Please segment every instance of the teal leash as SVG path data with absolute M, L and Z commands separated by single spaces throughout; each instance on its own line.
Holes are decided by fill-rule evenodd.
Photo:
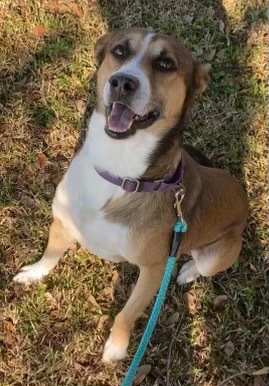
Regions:
M 173 237 L 170 251 L 170 255 L 167 262 L 163 278 L 152 312 L 143 335 L 138 348 L 125 377 L 121 386 L 132 386 L 135 375 L 138 368 L 143 357 L 160 313 L 161 308 L 163 304 L 164 300 L 171 278 L 176 260 L 176 256 L 182 241 L 183 235 L 187 229 L 187 225 L 184 219 L 183 221 L 181 210 L 179 211 L 182 198 L 179 203 L 177 195 L 176 197 L 176 206 L 178 213 L 180 216 L 177 221 L 173 228 Z

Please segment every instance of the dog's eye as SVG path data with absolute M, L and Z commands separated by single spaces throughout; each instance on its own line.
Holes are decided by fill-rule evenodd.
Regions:
M 127 58 L 128 54 L 129 54 L 127 48 L 123 45 L 118 45 L 114 47 L 111 52 L 115 58 L 119 59 L 123 59 Z
M 176 70 L 176 66 L 174 61 L 172 59 L 168 58 L 160 58 L 155 61 L 155 67 L 160 71 L 174 71 Z

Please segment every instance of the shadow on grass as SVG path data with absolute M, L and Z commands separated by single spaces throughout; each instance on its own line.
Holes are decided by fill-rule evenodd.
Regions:
M 76 47 L 76 41 L 72 36 L 68 36 L 68 30 L 65 36 L 48 37 L 41 49 L 32 54 L 30 54 L 29 61 L 21 67 L 17 68 L 15 72 L 11 72 L 2 76 L 0 75 L 0 112 L 4 117 L 9 111 L 13 107 L 12 104 L 15 103 L 18 96 L 24 100 L 25 108 L 29 111 L 29 115 L 31 127 L 41 130 L 46 128 L 53 123 L 55 115 L 54 111 L 39 100 L 40 95 L 39 94 L 42 80 L 40 74 L 43 67 L 52 63 L 57 60 L 67 59 Z
M 55 176 L 52 168 L 50 176 L 35 166 L 36 160 L 33 155 L 33 151 L 40 152 L 42 148 L 47 147 L 45 139 L 56 118 L 56 112 L 50 102 L 42 99 L 40 92 L 42 85 L 42 69 L 47 66 L 58 61 L 69 60 L 78 43 L 68 30 L 61 30 L 46 38 L 43 45 L 34 52 L 29 52 L 24 64 L 14 69 L 4 69 L 0 75 L 0 133 L 2 138 L 1 147 L 3 148 L 2 155 L 8 156 L 4 150 L 11 151 L 8 147 L 12 140 L 26 149 L 28 154 L 18 155 L 17 160 L 10 165 L 7 158 L 5 174 L 0 179 L 1 193 L 1 207 L 10 213 L 14 210 L 14 221 L 12 229 L 14 233 L 10 233 L 8 242 L 3 241 L 0 253 L 0 261 L 3 266 L 8 262 L 12 262 L 14 251 L 20 249 L 20 239 L 29 238 L 27 231 L 18 224 L 19 220 L 15 210 L 12 206 L 14 202 L 19 203 L 25 194 L 35 194 L 32 188 L 34 182 L 42 179 L 42 174 L 47 185 L 42 193 L 48 196 L 50 201 L 52 197 L 53 186 L 55 187 Z M 4 288 L 10 281 L 10 274 L 4 268 L 0 283 L 0 288 Z M 16 119 L 20 119 L 20 113 L 27 115 L 21 130 L 17 128 Z M 29 200 L 35 200 L 29 197 L 26 205 L 38 210 Z M 25 212 L 24 224 L 30 219 Z M 14 131 L 9 131 L 7 127 L 15 125 Z M 21 228 L 22 234 L 18 237 L 18 228 Z M 11 156 L 15 156 L 15 147 Z M 26 162 L 22 157 L 29 158 Z M 17 117 L 15 112 L 18 108 Z M 21 202 L 22 207 L 26 204 Z M 47 241 L 43 240 L 42 245 Z

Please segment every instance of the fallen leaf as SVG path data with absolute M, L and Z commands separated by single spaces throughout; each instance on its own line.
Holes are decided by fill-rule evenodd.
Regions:
M 47 7 L 49 11 L 56 13 L 68 13 L 72 12 L 75 16 L 81 17 L 83 16 L 83 12 L 81 8 L 74 2 L 55 2 L 57 1 L 48 3 Z
M 75 103 L 75 105 L 79 113 L 80 112 L 82 114 L 84 114 L 85 110 L 86 104 L 84 100 L 76 100 Z
M 215 297 L 213 304 L 213 309 L 214 311 L 218 310 L 223 309 L 226 303 L 228 298 L 227 295 L 219 295 Z
M 50 292 L 46 292 L 45 295 L 45 297 L 48 303 L 50 308 L 53 309 L 57 308 L 57 304 L 56 300 L 52 295 Z
M 252 375 L 267 375 L 269 372 L 269 367 L 263 367 L 263 368 L 252 373 Z
M 13 346 L 14 344 L 14 336 L 11 332 L 7 331 L 1 339 L 6 346 Z
M 99 307 L 99 305 L 95 298 L 91 293 L 88 297 L 88 301 L 94 306 Z
M 16 328 L 14 324 L 9 320 L 4 320 L 3 323 L 4 330 L 12 333 L 15 332 Z
M 99 318 L 98 322 L 97 327 L 98 330 L 102 330 L 104 326 L 104 324 L 105 324 L 109 317 L 108 315 L 103 315 Z
M 114 271 L 113 274 L 112 279 L 112 283 L 114 286 L 117 282 L 119 278 L 119 275 L 118 271 Z
M 151 365 L 146 365 L 148 364 L 140 366 L 137 370 L 136 375 L 134 379 L 134 385 L 140 385 L 146 377 L 150 371 L 151 369 Z
M 41 25 L 37 25 L 32 31 L 32 35 L 37 38 L 39 38 L 43 37 L 46 31 L 45 27 Z
M 56 13 L 59 13 L 61 9 L 60 6 L 61 5 L 57 2 L 49 2 L 47 7 L 48 7 L 49 10 Z
M 196 312 L 196 304 L 195 300 L 196 300 L 194 295 L 193 294 L 189 292 L 185 292 L 184 294 L 183 292 L 183 299 L 184 301 L 188 307 L 190 313 L 193 314 Z
M 48 160 L 46 156 L 42 153 L 38 153 L 40 154 L 37 154 L 37 162 L 40 169 L 45 169 L 48 165 Z
M 201 347 L 206 347 L 208 344 L 208 339 L 207 335 L 205 331 L 200 330 L 195 338 L 194 344 L 196 345 L 194 346 Z
M 224 348 L 225 354 L 228 356 L 226 357 L 231 357 L 234 351 L 234 344 L 230 341 L 229 341 L 225 344 Z
M 32 102 L 42 99 L 41 98 L 41 96 L 39 92 L 35 91 L 33 92 L 30 94 L 29 93 L 28 100 Z
M 75 16 L 82 17 L 83 15 L 82 9 L 75 3 L 71 3 L 70 1 L 69 6 Z
M 167 319 L 166 324 L 169 325 L 176 323 L 179 320 L 180 314 L 179 312 L 176 312 L 174 313 Z

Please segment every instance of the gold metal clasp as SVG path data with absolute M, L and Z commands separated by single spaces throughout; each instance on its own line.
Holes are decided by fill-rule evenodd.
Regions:
M 176 202 L 175 201 L 174 207 L 176 210 L 178 219 L 183 219 L 183 216 L 181 208 L 181 204 L 183 199 L 184 199 L 185 193 L 185 188 L 182 184 L 180 188 L 175 194 L 175 198 Z

